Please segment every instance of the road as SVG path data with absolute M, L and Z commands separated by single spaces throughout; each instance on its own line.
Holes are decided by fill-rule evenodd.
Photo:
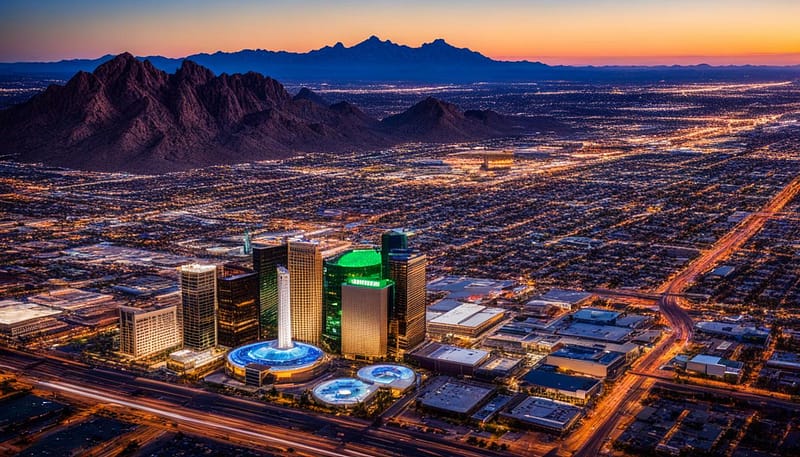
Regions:
M 227 436 L 260 445 L 267 449 L 292 447 L 306 454 L 315 455 L 447 456 L 460 455 L 470 457 L 510 455 L 505 453 L 480 449 L 436 435 L 412 430 L 374 427 L 371 422 L 347 416 L 335 416 L 279 406 L 139 377 L 134 374 L 114 370 L 89 367 L 83 364 L 0 348 L 0 366 L 15 372 L 21 380 L 31 380 L 38 389 L 51 391 L 89 403 L 114 404 L 122 411 L 159 417 L 165 429 L 173 430 L 171 423 L 205 436 L 220 438 Z
M 660 311 L 672 330 L 657 346 L 635 364 L 613 387 L 613 392 L 598 405 L 591 418 L 585 421 L 583 426 L 567 439 L 561 449 L 577 457 L 587 457 L 599 454 L 604 441 L 608 438 L 626 412 L 643 398 L 654 384 L 653 379 L 635 374 L 636 371 L 648 374 L 653 373 L 682 349 L 691 339 L 693 332 L 693 321 L 683 307 L 684 301 L 682 295 L 695 281 L 698 277 L 742 247 L 751 238 L 760 231 L 768 220 L 779 212 L 800 193 L 800 176 L 786 186 L 759 211 L 751 214 L 678 273 L 670 278 L 655 291 L 660 295 L 658 302 Z

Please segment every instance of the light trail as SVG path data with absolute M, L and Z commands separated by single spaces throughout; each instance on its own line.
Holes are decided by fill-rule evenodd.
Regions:
M 57 382 L 37 381 L 38 384 L 48 388 L 63 391 L 102 402 L 106 402 L 149 413 L 162 417 L 188 423 L 212 428 L 255 438 L 321 455 L 332 457 L 350 456 L 361 457 L 374 457 L 371 455 L 352 450 L 345 450 L 341 453 L 329 451 L 286 439 L 271 436 L 249 430 L 187 416 L 179 413 L 145 405 L 127 400 L 114 396 L 101 394 L 97 391 L 93 391 L 76 386 Z

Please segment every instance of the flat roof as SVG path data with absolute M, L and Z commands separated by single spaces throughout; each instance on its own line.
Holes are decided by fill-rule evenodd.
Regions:
M 584 409 L 567 403 L 540 397 L 530 396 L 524 400 L 518 405 L 509 411 L 506 415 L 521 421 L 556 429 L 563 429 L 567 427 L 583 414 Z
M 601 382 L 596 379 L 587 377 L 568 375 L 549 370 L 544 370 L 540 368 L 536 368 L 527 372 L 521 379 L 531 385 L 573 392 L 590 390 Z
M 343 285 L 354 287 L 361 287 L 377 289 L 382 289 L 394 285 L 394 281 L 387 279 L 379 279 L 356 277 L 346 278 L 346 283 Z
M 425 406 L 441 410 L 464 414 L 472 410 L 485 399 L 493 393 L 494 389 L 453 381 L 449 381 L 436 389 L 430 390 L 423 395 L 421 403 Z
M 13 325 L 35 319 L 59 315 L 61 311 L 50 308 L 33 303 L 25 303 L 14 300 L 4 300 L 0 302 L 0 325 Z
M 476 304 L 470 303 L 464 303 L 430 320 L 430 323 L 449 325 L 457 325 L 467 327 L 477 327 L 500 314 L 504 314 L 505 310 L 498 308 L 491 308 Z
M 620 315 L 620 313 L 612 310 L 597 308 L 583 308 L 573 313 L 573 318 L 578 320 L 593 321 L 598 321 L 603 322 L 616 320 Z
M 328 263 L 347 268 L 359 268 L 380 265 L 382 262 L 381 253 L 373 249 L 361 249 L 347 252 Z
M 577 360 L 582 360 L 597 363 L 604 365 L 608 365 L 615 361 L 618 357 L 624 357 L 623 353 L 611 351 L 607 351 L 600 349 L 581 346 L 575 346 L 569 345 L 561 348 L 549 355 L 551 356 Z
M 483 370 L 489 370 L 508 371 L 513 369 L 519 365 L 522 361 L 522 359 L 507 357 L 497 357 L 483 364 L 480 368 Z
M 443 345 L 428 355 L 428 358 L 474 366 L 482 361 L 489 356 L 489 352 L 478 349 L 468 349 L 445 345 Z
M 82 308 L 112 301 L 114 297 L 111 295 L 98 293 L 79 289 L 69 288 L 65 288 L 42 293 L 28 297 L 28 301 L 58 309 L 75 310 Z
M 476 301 L 499 293 L 515 284 L 515 282 L 510 280 L 498 280 L 483 278 L 475 278 L 463 276 L 448 276 L 433 281 L 427 285 L 428 290 L 448 291 L 448 299 Z
M 633 331 L 631 328 L 606 325 L 601 325 L 579 322 L 573 322 L 568 326 L 557 331 L 558 335 L 563 335 L 609 342 L 622 342 L 630 336 Z
M 538 298 L 550 301 L 559 301 L 569 303 L 574 305 L 594 295 L 588 292 L 563 289 L 552 289 Z
M 697 363 L 709 365 L 721 365 L 721 357 L 703 354 L 698 354 L 688 361 L 690 362 Z
M 193 263 L 195 264 L 189 264 L 180 266 L 179 269 L 181 272 L 192 273 L 205 273 L 213 271 L 216 271 L 216 265 L 203 264 L 199 264 Z

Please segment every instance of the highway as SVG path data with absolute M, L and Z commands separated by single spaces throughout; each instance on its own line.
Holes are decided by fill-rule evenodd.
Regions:
M 682 306 L 684 301 L 682 295 L 695 281 L 698 277 L 742 247 L 751 238 L 760 231 L 768 219 L 779 213 L 793 199 L 800 193 L 800 176 L 786 186 L 759 211 L 751 214 L 678 273 L 670 278 L 655 291 L 660 295 L 658 302 L 660 311 L 673 331 L 667 335 L 645 356 L 636 362 L 632 368 L 613 386 L 613 392 L 600 402 L 592 416 L 565 441 L 561 449 L 577 457 L 586 457 L 598 455 L 605 440 L 610 436 L 623 416 L 645 396 L 655 382 L 651 377 L 636 375 L 636 371 L 646 374 L 651 374 L 682 350 L 691 339 L 693 332 L 693 321 Z M 754 394 L 754 398 L 770 399 Z M 718 393 L 719 389 L 704 387 Z
M 21 380 L 30 381 L 39 390 L 51 391 L 65 397 L 92 404 L 111 404 L 130 414 L 156 416 L 165 430 L 182 430 L 220 439 L 233 438 L 269 449 L 285 450 L 288 446 L 307 455 L 443 456 L 457 455 L 470 457 L 510 455 L 505 453 L 481 449 L 435 435 L 412 430 L 374 427 L 370 421 L 344 416 L 335 416 L 280 406 L 139 377 L 134 374 L 110 369 L 94 368 L 75 362 L 0 348 L 0 365 L 15 372 Z

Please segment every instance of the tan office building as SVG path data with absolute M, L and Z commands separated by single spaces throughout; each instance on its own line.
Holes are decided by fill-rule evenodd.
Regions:
M 293 340 L 308 343 L 316 346 L 320 345 L 323 328 L 323 258 L 318 243 L 312 242 L 288 242 L 288 268 L 290 279 L 291 322 Z
M 360 278 L 349 278 L 342 286 L 342 315 L 341 319 L 342 353 L 345 357 L 370 359 L 385 357 L 387 353 L 388 333 L 388 319 L 389 303 L 393 293 L 393 282 L 389 280 L 366 279 Z

